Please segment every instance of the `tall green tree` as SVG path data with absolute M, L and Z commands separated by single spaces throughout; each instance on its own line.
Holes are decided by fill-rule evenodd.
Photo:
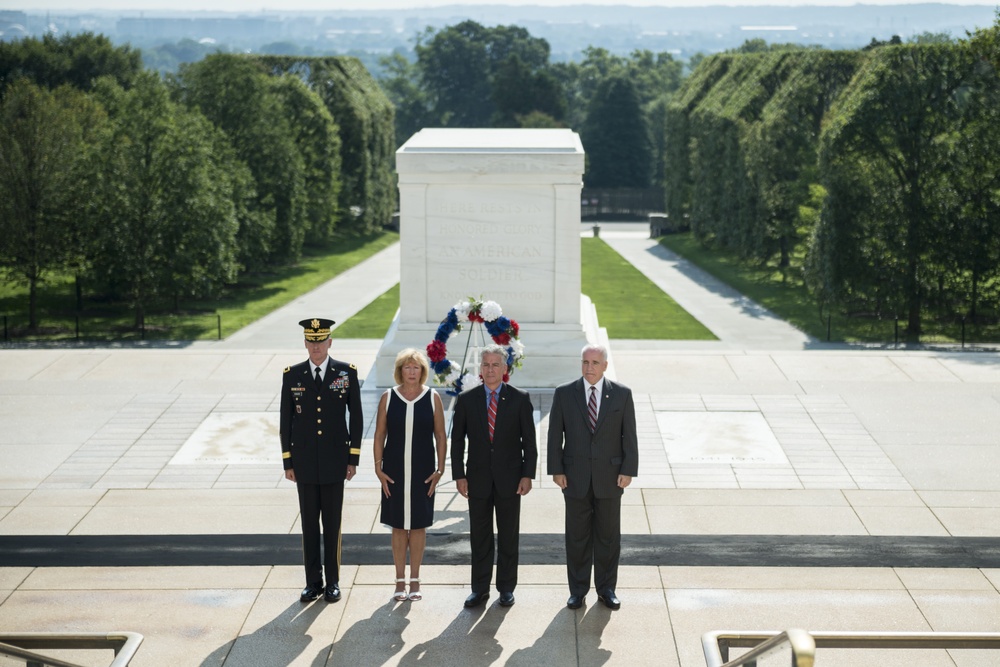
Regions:
M 699 239 L 724 245 L 745 257 L 752 257 L 760 237 L 753 226 L 760 207 L 754 175 L 748 167 L 747 138 L 769 102 L 781 87 L 788 71 L 789 53 L 768 51 L 761 53 L 715 56 L 709 62 L 720 62 L 720 73 L 689 113 L 687 146 L 690 174 L 689 204 L 690 226 Z M 702 68 L 713 69 L 707 61 Z
M 627 56 L 615 54 L 602 47 L 588 46 L 583 53 L 582 61 L 554 64 L 551 68 L 563 85 L 569 105 L 586 107 L 600 83 L 612 76 L 628 76 L 634 79 L 641 104 L 646 105 L 655 100 L 665 93 L 671 93 L 680 87 L 683 77 L 683 63 L 674 59 L 672 55 L 665 52 L 655 53 L 647 49 L 636 49 Z
M 298 58 L 282 56 L 263 56 L 253 59 L 273 76 L 290 75 L 303 78 L 322 101 L 334 119 L 339 130 L 341 167 L 339 206 L 341 229 L 356 233 L 371 233 L 387 224 L 396 208 L 396 191 L 393 167 L 395 150 L 394 117 L 392 103 L 359 59 L 345 56 L 310 58 Z
M 693 118 L 696 111 L 718 82 L 726 76 L 732 61 L 729 56 L 717 56 L 704 59 L 695 71 L 689 76 L 667 105 L 665 116 L 663 145 L 665 210 L 674 220 L 691 222 L 690 217 L 694 209 L 694 185 L 695 123 Z
M 93 204 L 100 223 L 95 228 L 99 250 L 92 267 L 96 277 L 116 292 L 127 297 L 133 307 L 137 326 L 142 324 L 147 307 L 158 298 L 204 297 L 218 294 L 223 285 L 234 281 L 238 270 L 237 251 L 238 212 L 242 203 L 235 198 L 248 195 L 246 167 L 237 160 L 223 135 L 200 114 L 171 102 L 166 88 L 154 73 L 139 78 L 128 92 L 109 81 L 96 89 L 109 112 L 114 128 L 101 148 L 102 165 Z
M 283 75 L 274 80 L 274 89 L 282 100 L 286 115 L 290 122 L 296 145 L 303 160 L 303 181 L 305 205 L 306 227 L 305 231 L 313 242 L 329 240 L 334 231 L 339 217 L 338 202 L 340 188 L 341 156 L 341 141 L 338 127 L 322 99 L 299 78 L 291 75 Z
M 1000 9 L 998 9 L 995 23 L 992 27 L 979 30 L 972 36 L 971 42 L 975 52 L 991 65 L 994 71 L 1000 71 Z
M 821 140 L 821 170 L 829 197 L 819 224 L 827 226 L 826 239 L 851 238 L 851 243 L 828 243 L 819 247 L 827 256 L 813 263 L 829 272 L 820 282 L 830 287 L 842 299 L 871 293 L 873 285 L 862 283 L 856 269 L 859 263 L 879 266 L 893 275 L 890 282 L 901 290 L 888 300 L 901 302 L 907 322 L 907 336 L 917 340 L 921 334 L 922 310 L 934 272 L 932 265 L 934 247 L 942 240 L 941 202 L 935 198 L 950 167 L 947 137 L 958 127 L 975 62 L 967 44 L 886 46 L 876 49 L 832 110 Z M 849 171 L 863 176 L 863 180 L 848 175 Z M 863 189 L 850 192 L 844 186 Z
M 556 82 L 541 74 L 548 64 L 550 49 L 545 39 L 532 37 L 526 29 L 518 26 L 497 26 L 489 28 L 470 20 L 435 32 L 430 30 L 419 38 L 415 48 L 422 89 L 426 92 L 432 120 L 449 127 L 488 127 L 495 118 L 508 125 L 516 111 L 512 110 L 515 101 L 508 98 L 509 85 L 500 86 L 502 110 L 497 116 L 497 79 L 503 75 L 507 84 L 513 75 L 531 83 L 536 98 L 550 108 L 527 110 L 549 113 L 552 104 L 548 97 Z
M 788 72 L 775 94 L 764 107 L 760 117 L 750 126 L 743 143 L 747 158 L 747 166 L 758 193 L 757 206 L 744 255 L 766 262 L 777 253 L 779 268 L 790 267 L 792 254 L 802 239 L 799 234 L 810 234 L 812 225 L 803 219 L 803 207 L 814 209 L 810 204 L 818 177 L 818 142 L 824 118 L 834 102 L 850 81 L 864 56 L 858 51 L 810 51 L 798 51 L 783 62 Z
M 88 194 L 82 186 L 91 141 L 100 133 L 104 118 L 102 110 L 85 94 L 65 85 L 49 92 L 23 78 L 9 84 L 0 106 L 0 263 L 14 279 L 28 284 L 29 302 L 29 328 L 38 328 L 37 294 L 39 285 L 48 273 L 67 269 L 78 259 L 87 221 L 83 205 Z
M 652 154 L 649 134 L 636 89 L 631 79 L 624 76 L 611 76 L 599 86 L 589 106 L 586 120 L 581 132 L 581 140 L 587 153 L 588 167 L 584 180 L 587 187 L 598 188 L 610 188 L 627 187 L 644 188 L 649 186 L 652 166 Z
M 961 299 L 974 322 L 978 319 L 982 301 L 992 302 L 994 310 L 1000 310 L 1000 162 L 997 158 L 1000 153 L 1000 19 L 995 27 L 978 31 L 970 41 L 970 46 L 977 61 L 972 79 L 963 96 L 961 121 L 948 140 L 951 167 L 947 171 L 947 179 L 941 197 L 949 243 L 942 245 L 942 262 L 961 278 L 950 281 L 962 292 Z
M 516 54 L 506 59 L 499 67 L 493 83 L 493 95 L 496 111 L 491 121 L 491 127 L 521 127 L 531 117 L 533 123 L 539 121 L 530 114 L 542 114 L 558 123 L 565 115 L 565 100 L 559 82 L 550 72 L 543 70 L 532 72 L 531 68 Z
M 394 168 L 395 154 L 394 111 L 391 103 L 360 60 L 348 56 L 310 60 L 310 85 L 320 96 L 340 129 L 341 149 L 341 186 L 340 193 L 341 228 L 356 233 L 371 233 L 388 224 L 397 208 L 396 200 L 397 192 Z
M 378 81 L 395 108 L 395 144 L 397 148 L 423 127 L 432 126 L 427 92 L 421 86 L 419 72 L 415 63 L 411 62 L 401 53 L 394 53 L 380 58 L 380 64 L 385 74 Z
M 450 26 L 437 33 L 428 33 L 415 47 L 422 85 L 428 95 L 432 116 L 436 122 L 448 127 L 486 127 L 494 111 L 491 92 L 490 63 L 486 37 L 487 29 L 473 21 L 466 21 L 455 26 Z
M 190 107 L 198 109 L 228 136 L 240 160 L 246 163 L 254 177 L 256 196 L 250 219 L 242 221 L 240 233 L 242 263 L 249 268 L 259 269 L 274 261 L 285 262 L 297 259 L 300 255 L 307 227 L 305 179 L 305 162 L 296 142 L 296 135 L 275 82 L 266 72 L 261 63 L 238 55 L 214 54 L 199 62 L 182 66 L 176 80 L 178 99 Z
M 144 48 L 141 53 L 143 62 L 146 67 L 158 72 L 162 76 L 175 73 L 181 64 L 199 61 L 211 53 L 228 50 L 215 43 L 203 43 L 189 38 L 185 38 L 175 43 L 166 43 L 150 48 Z
M 66 84 L 82 90 L 90 90 L 99 77 L 110 76 L 123 86 L 128 87 L 143 70 L 140 52 L 127 45 L 115 46 L 106 36 L 85 32 L 58 36 L 47 34 L 41 38 L 31 37 L 16 41 L 6 42 L 0 41 L 0 96 L 8 84 L 20 77 L 27 78 L 42 87 L 53 88 Z

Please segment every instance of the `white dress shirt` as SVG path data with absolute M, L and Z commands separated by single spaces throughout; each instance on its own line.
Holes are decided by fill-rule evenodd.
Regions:
M 600 415 L 600 410 L 604 381 L 603 375 L 602 377 L 596 384 L 592 385 L 584 378 L 585 403 L 589 403 L 590 395 L 592 386 L 596 388 L 596 406 L 597 414 Z
M 328 364 L 328 360 L 323 362 L 322 366 L 316 366 L 311 360 L 309 361 L 310 367 L 310 371 L 311 377 L 316 378 L 316 370 L 318 367 L 320 371 L 320 375 L 321 383 L 325 376 L 325 371 Z

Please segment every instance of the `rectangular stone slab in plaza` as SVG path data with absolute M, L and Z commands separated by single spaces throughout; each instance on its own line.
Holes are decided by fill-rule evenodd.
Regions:
M 526 346 L 524 366 L 515 372 L 511 382 L 524 387 L 552 387 L 580 375 L 580 348 L 587 342 L 604 342 L 591 302 L 580 294 L 580 198 L 585 157 L 578 134 L 566 129 L 423 129 L 408 140 L 395 154 L 399 181 L 401 260 L 400 309 L 376 360 L 377 385 L 391 386 L 394 357 L 402 347 L 425 348 L 451 307 L 470 296 L 499 302 L 505 316 L 520 323 L 520 341 Z M 465 331 L 448 341 L 448 359 L 461 364 L 469 330 L 468 324 Z

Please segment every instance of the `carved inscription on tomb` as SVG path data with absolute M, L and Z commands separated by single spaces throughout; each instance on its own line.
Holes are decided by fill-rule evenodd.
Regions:
M 453 304 L 470 296 L 481 296 L 498 301 L 514 318 L 526 321 L 551 321 L 554 292 L 554 209 L 550 189 L 520 187 L 515 190 L 499 187 L 464 188 L 460 194 L 453 189 L 428 189 L 427 213 L 427 298 L 429 314 L 445 312 Z

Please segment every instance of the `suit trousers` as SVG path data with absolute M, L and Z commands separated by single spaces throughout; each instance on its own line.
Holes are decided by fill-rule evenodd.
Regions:
M 608 498 L 596 498 L 592 485 L 584 498 L 565 497 L 565 539 L 567 559 L 567 576 L 571 595 L 585 596 L 590 589 L 592 567 L 595 589 L 599 592 L 616 589 L 621 540 L 621 495 Z
M 324 569 L 327 585 L 339 584 L 339 571 L 341 544 L 341 516 L 344 493 L 344 483 L 330 484 L 297 484 L 301 522 L 304 564 L 307 584 L 322 585 Z M 323 558 L 320 552 L 320 526 L 322 522 Z
M 517 583 L 517 571 L 519 555 L 519 520 L 521 496 L 516 494 L 509 498 L 497 498 L 495 486 L 489 498 L 469 497 L 471 555 L 472 559 L 471 588 L 476 593 L 488 592 L 493 573 L 494 556 L 495 552 L 497 568 L 496 589 L 500 592 L 513 592 Z M 496 549 L 494 549 L 493 516 L 496 515 Z

